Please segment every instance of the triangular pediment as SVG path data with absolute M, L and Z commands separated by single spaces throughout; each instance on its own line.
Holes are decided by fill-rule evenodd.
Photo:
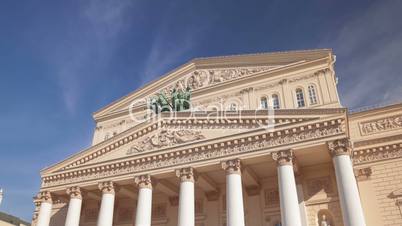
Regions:
M 94 118 L 98 119 L 128 111 L 130 107 L 142 106 L 145 100 L 159 92 L 170 94 L 173 89 L 182 89 L 186 87 L 190 87 L 195 96 L 200 91 L 238 80 L 255 77 L 262 74 L 273 73 L 276 71 L 297 66 L 308 62 L 327 57 L 331 51 L 327 49 L 318 49 L 320 50 L 280 52 L 217 57 L 195 59 L 177 68 L 145 86 L 114 102 L 93 114 Z
M 268 132 L 275 136 L 278 134 L 286 134 L 291 133 L 297 129 L 294 128 L 306 125 L 306 131 L 311 125 L 316 126 L 319 121 L 345 117 L 345 109 L 308 109 L 298 110 L 294 109 L 292 110 L 260 111 L 244 111 L 229 113 L 225 115 L 221 112 L 219 116 L 211 117 L 209 112 L 195 114 L 192 112 L 179 112 L 173 117 L 167 114 L 162 114 L 160 118 L 139 124 L 112 138 L 89 148 L 53 166 L 43 170 L 41 174 L 48 174 L 99 165 L 113 161 L 130 158 L 137 156 L 148 156 L 153 154 L 182 148 L 192 146 L 196 146 L 202 143 L 215 142 L 221 140 L 227 140 L 233 138 L 240 139 L 251 134 L 264 133 Z

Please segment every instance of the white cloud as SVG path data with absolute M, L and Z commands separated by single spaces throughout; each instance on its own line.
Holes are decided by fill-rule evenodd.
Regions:
M 342 97 L 342 102 L 345 106 L 353 108 L 364 105 L 371 105 L 380 104 L 386 102 L 402 100 L 402 76 L 400 68 L 400 59 L 402 59 L 402 19 L 400 12 L 402 5 L 402 1 L 377 1 L 366 9 L 363 13 L 355 15 L 338 31 L 331 33 L 332 38 L 326 41 L 323 45 L 332 47 L 336 55 L 338 55 L 337 74 L 340 78 L 340 93 Z

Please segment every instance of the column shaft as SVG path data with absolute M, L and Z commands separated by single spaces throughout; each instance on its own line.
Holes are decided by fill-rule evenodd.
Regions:
M 240 174 L 227 174 L 226 176 L 227 184 L 226 189 L 227 221 L 227 225 L 230 226 L 243 226 L 245 225 L 244 216 L 243 197 L 241 176 Z
M 353 171 L 353 168 L 351 162 L 350 157 L 346 155 L 341 155 L 333 158 L 333 161 L 335 169 L 337 184 L 344 223 L 345 226 L 356 226 L 354 225 L 364 226 L 366 225 L 364 217 L 363 210 L 361 205 L 360 198 L 356 181 Z
M 230 160 L 222 163 L 222 167 L 226 172 L 226 204 L 227 226 L 244 226 L 245 224 L 244 216 L 243 195 L 242 187 L 241 170 L 241 164 L 239 159 L 233 159 L 235 160 Z
M 182 168 L 184 169 L 177 170 L 176 173 L 177 176 L 180 177 L 180 192 L 179 199 L 178 220 L 178 226 L 195 226 L 195 214 L 194 181 L 194 173 L 193 168 Z
M 352 152 L 349 139 L 345 138 L 337 140 L 328 142 L 328 148 L 332 157 L 333 162 L 335 170 L 337 185 L 343 218 L 344 226 L 366 226 L 363 210 L 361 203 L 358 189 L 356 180 L 354 175 L 352 163 L 350 156 L 351 152 Z
M 52 208 L 52 204 L 48 202 L 42 202 L 40 208 L 37 222 L 36 226 L 49 226 L 51 215 Z
M 79 226 L 80 218 L 81 211 L 82 199 L 78 198 L 71 198 L 69 203 L 67 215 L 66 219 L 65 226 Z
M 179 207 L 179 211 L 178 226 L 194 226 L 195 222 L 195 210 L 194 189 L 194 182 L 186 181 L 180 183 Z
M 278 182 L 279 186 L 280 202 L 281 216 L 282 226 L 301 226 L 301 222 L 299 206 L 295 181 L 293 169 L 292 165 L 284 165 L 282 166 L 278 166 Z
M 97 226 L 112 226 L 113 222 L 114 205 L 115 195 L 114 191 L 113 184 L 112 182 L 104 182 L 99 184 L 99 187 L 102 192 L 102 196 L 101 205 L 98 217 Z
M 272 157 L 277 163 L 278 180 L 280 200 L 281 220 L 281 226 L 301 226 L 301 219 L 298 199 L 296 185 L 293 168 L 293 150 L 286 150 L 272 153 Z
M 151 226 L 152 214 L 152 188 L 151 179 L 149 175 L 142 175 L 144 176 L 135 177 L 135 181 L 139 188 L 139 192 L 136 211 L 136 215 L 135 226 Z

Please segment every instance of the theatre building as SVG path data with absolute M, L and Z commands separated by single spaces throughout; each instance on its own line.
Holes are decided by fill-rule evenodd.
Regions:
M 398 104 L 350 112 L 339 99 L 335 69 L 335 56 L 330 49 L 253 54 L 194 59 L 94 113 L 95 126 L 91 146 L 41 171 L 41 187 L 34 199 L 35 209 L 32 224 L 38 226 L 130 226 L 245 226 L 389 226 L 402 225 L 401 207 L 402 201 L 402 104 Z

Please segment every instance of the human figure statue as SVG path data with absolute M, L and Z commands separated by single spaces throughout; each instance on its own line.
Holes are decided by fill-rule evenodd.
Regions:
M 190 109 L 190 105 L 191 93 L 191 89 L 188 85 L 186 88 L 186 92 L 185 90 L 184 94 L 183 98 L 184 96 L 183 106 L 184 110 L 186 110 Z
M 0 206 L 3 198 L 3 189 L 0 188 Z
M 327 222 L 326 215 L 324 214 L 322 215 L 322 219 L 320 225 L 321 226 L 331 226 L 328 221 Z
M 172 92 L 171 97 L 172 109 L 176 110 L 177 108 L 178 103 L 179 105 L 178 94 L 176 88 L 174 88 Z

